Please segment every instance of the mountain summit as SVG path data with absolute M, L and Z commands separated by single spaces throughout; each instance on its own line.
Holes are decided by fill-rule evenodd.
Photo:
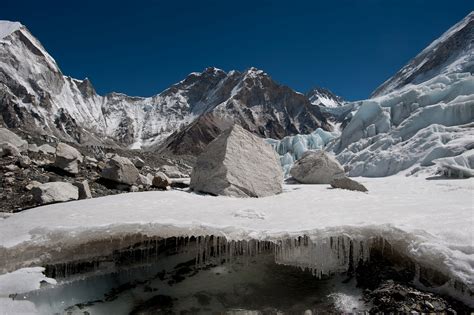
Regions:
M 305 96 L 275 82 L 262 70 L 251 68 L 243 72 L 235 71 L 228 72 L 212 67 L 207 68 L 203 71 L 190 73 L 186 78 L 160 93 L 151 97 L 133 97 L 119 93 L 111 93 L 104 96 L 98 95 L 89 79 L 79 80 L 63 75 L 56 63 L 36 38 L 21 23 L 4 21 L 0 25 L 1 44 L 0 55 L 0 109 L 2 113 L 0 123 L 10 128 L 19 128 L 39 134 L 52 135 L 65 140 L 87 144 L 117 144 L 133 148 L 156 147 L 172 134 L 190 124 L 202 115 L 211 114 L 221 120 L 236 122 L 250 131 L 263 137 L 281 138 L 288 135 L 311 132 L 317 128 L 332 129 L 317 107 L 313 106 Z

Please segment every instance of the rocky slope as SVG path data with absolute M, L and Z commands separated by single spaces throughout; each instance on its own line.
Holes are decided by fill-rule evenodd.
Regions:
M 159 94 L 151 97 L 133 97 L 114 92 L 104 96 L 98 95 L 88 79 L 78 80 L 63 75 L 57 64 L 40 43 L 21 23 L 2 21 L 0 25 L 0 94 L 1 124 L 10 128 L 20 128 L 36 134 L 53 135 L 64 140 L 86 144 L 116 144 L 132 148 L 158 147 L 166 138 L 187 126 L 201 116 L 210 113 L 218 119 L 236 122 L 260 136 L 278 138 L 298 133 L 308 133 L 319 127 L 331 129 L 318 107 L 313 106 L 305 96 L 275 82 L 263 71 L 251 68 L 244 72 L 232 71 L 228 73 L 216 68 L 208 68 L 200 73 L 193 73 Z

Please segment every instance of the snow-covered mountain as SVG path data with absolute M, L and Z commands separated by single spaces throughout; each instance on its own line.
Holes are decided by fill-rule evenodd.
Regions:
M 344 105 L 345 102 L 344 99 L 336 95 L 329 90 L 325 88 L 315 87 L 309 91 L 305 94 L 313 105 L 317 105 L 331 108 L 334 107 L 338 107 Z
M 467 17 L 454 26 L 420 53 L 416 58 L 374 92 L 374 98 L 352 103 L 353 109 L 346 117 L 347 123 L 338 140 L 330 146 L 351 176 L 387 176 L 412 167 L 411 174 L 438 163 L 438 159 L 464 154 L 461 163 L 473 169 L 474 153 L 474 13 L 470 13 Z
M 434 41 L 392 77 L 384 83 L 373 92 L 372 97 L 382 96 L 409 84 L 418 84 L 431 79 L 438 75 L 443 74 L 467 72 L 474 73 L 474 55 L 473 51 L 474 39 L 474 34 L 473 30 L 474 24 L 474 12 L 471 12 L 469 15 L 451 28 L 440 37 Z
M 2 114 L 0 122 L 10 128 L 18 128 L 38 134 L 51 134 L 66 140 L 84 143 L 117 143 L 135 148 L 148 147 L 155 148 L 169 136 L 183 129 L 202 115 L 211 113 L 220 120 L 236 121 L 250 131 L 265 137 L 281 138 L 288 135 L 311 132 L 319 127 L 331 130 L 331 125 L 326 122 L 318 107 L 312 105 L 305 96 L 275 82 L 263 71 L 251 68 L 243 72 L 231 71 L 227 73 L 217 68 L 208 68 L 201 72 L 194 72 L 164 91 L 152 97 L 133 97 L 118 93 L 113 93 L 103 96 L 97 95 L 89 79 L 79 80 L 63 75 L 55 61 L 47 52 L 41 44 L 21 23 L 2 21 L 0 25 L 0 107 Z

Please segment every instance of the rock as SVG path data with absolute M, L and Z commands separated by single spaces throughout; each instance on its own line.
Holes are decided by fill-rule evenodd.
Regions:
M 141 174 L 139 174 L 138 184 L 145 186 L 143 187 L 148 187 L 152 185 L 152 179 L 148 178 L 148 177 Z
M 15 173 L 13 172 L 6 172 L 5 174 L 4 172 L 4 177 L 11 177 L 15 176 Z
M 9 156 L 17 157 L 22 155 L 19 149 L 15 146 L 10 143 L 3 143 L 1 144 L 0 145 L 0 157 Z
M 131 160 L 132 162 L 135 166 L 136 167 L 140 169 L 144 167 L 145 166 L 145 162 L 140 158 L 139 157 L 135 157 Z
M 106 166 L 106 163 L 102 161 L 101 160 L 98 164 L 97 162 L 97 167 L 99 170 L 103 170 Z
M 57 202 L 63 202 L 73 200 L 77 200 L 79 197 L 79 189 L 75 186 L 69 183 L 63 182 L 52 182 L 48 183 L 42 184 L 36 186 L 31 189 L 34 201 L 40 204 L 47 204 Z
M 448 313 L 448 310 L 452 310 L 450 303 L 442 297 L 433 293 L 423 292 L 404 284 L 395 282 L 392 280 L 384 280 L 379 286 L 372 290 L 368 290 L 364 293 L 365 297 L 372 306 L 369 313 L 378 314 L 384 314 L 388 313 L 395 314 L 402 313 L 406 314 L 411 313 L 433 313 L 437 314 L 444 313 Z
M 139 192 L 139 188 L 137 186 L 133 185 L 130 187 L 130 192 Z
M 7 165 L 3 167 L 5 170 L 13 172 L 19 170 L 19 167 L 15 165 L 11 164 L 10 164 L 8 165 Z
M 98 160 L 94 158 L 89 156 L 85 156 L 85 161 L 89 164 L 94 163 L 92 164 L 97 164 L 99 161 Z
M 26 168 L 31 165 L 31 159 L 27 156 L 20 156 L 17 161 L 17 162 L 22 168 Z
M 33 188 L 38 186 L 42 184 L 41 183 L 37 181 L 31 181 L 27 186 L 26 184 L 25 189 L 29 191 L 33 189 Z
M 13 177 L 5 177 L 4 180 L 5 183 L 10 185 L 14 183 L 15 182 L 15 178 Z
M 171 181 L 164 173 L 160 172 L 156 173 L 153 179 L 152 184 L 155 187 L 162 189 L 169 189 L 167 188 L 171 186 Z
M 38 166 L 42 166 L 49 165 L 54 162 L 48 159 L 42 159 L 40 160 L 32 160 L 32 163 Z
M 330 184 L 333 188 L 337 188 L 350 190 L 357 191 L 366 192 L 368 191 L 366 187 L 358 182 L 354 180 L 344 176 L 344 177 L 334 179 Z
M 43 153 L 44 154 L 55 154 L 57 149 L 48 144 L 44 144 L 38 147 L 39 152 Z
M 57 167 L 69 173 L 74 174 L 79 174 L 79 163 L 82 163 L 83 157 L 81 153 L 76 149 L 64 143 L 59 143 L 56 149 L 56 158 L 54 164 Z
M 88 181 L 86 180 L 82 180 L 84 181 L 74 183 L 74 187 L 75 185 L 78 189 L 79 193 L 79 199 L 91 199 L 92 197 L 92 196 Z
M 38 153 L 39 151 L 39 149 L 37 145 L 33 143 L 32 144 L 28 144 L 28 151 L 34 153 Z
M 5 128 L 0 128 L 0 146 L 3 144 L 8 143 L 12 145 L 17 148 L 21 152 L 26 151 L 28 147 L 28 143 L 16 134 Z
M 186 188 L 190 186 L 190 179 L 188 178 L 172 178 L 171 181 L 171 187 L 178 188 Z
M 128 158 L 122 157 L 115 155 L 114 157 L 108 160 L 106 165 L 104 169 L 102 170 L 101 175 L 103 178 L 114 181 L 120 183 L 130 185 L 136 184 L 139 178 L 139 173 L 137 169 L 134 165 Z
M 323 150 L 317 150 L 313 151 L 306 151 L 300 159 L 296 161 L 290 171 L 291 176 L 300 183 L 305 184 L 329 184 L 336 178 L 344 177 L 344 170 L 337 160 Z
M 166 175 L 171 178 L 180 178 L 185 177 L 179 170 L 176 166 L 168 165 L 164 165 L 160 167 L 160 171 L 162 172 Z
M 154 175 L 150 173 L 147 173 L 146 177 L 151 181 L 149 182 L 152 182 L 154 177 Z
M 282 192 L 283 174 L 277 154 L 264 140 L 247 131 L 237 124 L 225 131 L 207 146 L 197 160 L 191 174 L 190 188 L 195 191 L 213 194 L 240 197 L 262 197 L 274 195 Z

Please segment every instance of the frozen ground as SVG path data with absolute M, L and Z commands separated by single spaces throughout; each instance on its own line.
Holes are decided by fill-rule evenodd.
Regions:
M 307 234 L 315 243 L 316 252 L 307 253 L 291 247 L 277 259 L 280 263 L 312 268 L 325 272 L 338 271 L 338 261 L 332 261 L 326 245 L 317 242 L 331 236 L 347 236 L 362 243 L 379 236 L 392 243 L 399 250 L 421 265 L 438 271 L 464 284 L 472 292 L 474 288 L 474 208 L 473 189 L 474 179 L 448 180 L 435 178 L 430 180 L 418 177 L 393 176 L 384 178 L 358 178 L 369 189 L 369 193 L 364 193 L 332 189 L 325 185 L 286 185 L 284 194 L 258 199 L 242 199 L 206 196 L 180 191 L 135 193 L 118 195 L 88 200 L 44 206 L 19 213 L 0 221 L 0 253 L 4 253 L 0 268 L 5 272 L 23 267 L 45 263 L 59 247 L 65 252 L 70 248 L 99 239 L 120 238 L 133 233 L 163 237 L 201 235 L 214 235 L 223 236 L 229 240 L 259 240 L 276 241 Z M 96 254 L 91 246 L 86 253 L 92 257 Z

